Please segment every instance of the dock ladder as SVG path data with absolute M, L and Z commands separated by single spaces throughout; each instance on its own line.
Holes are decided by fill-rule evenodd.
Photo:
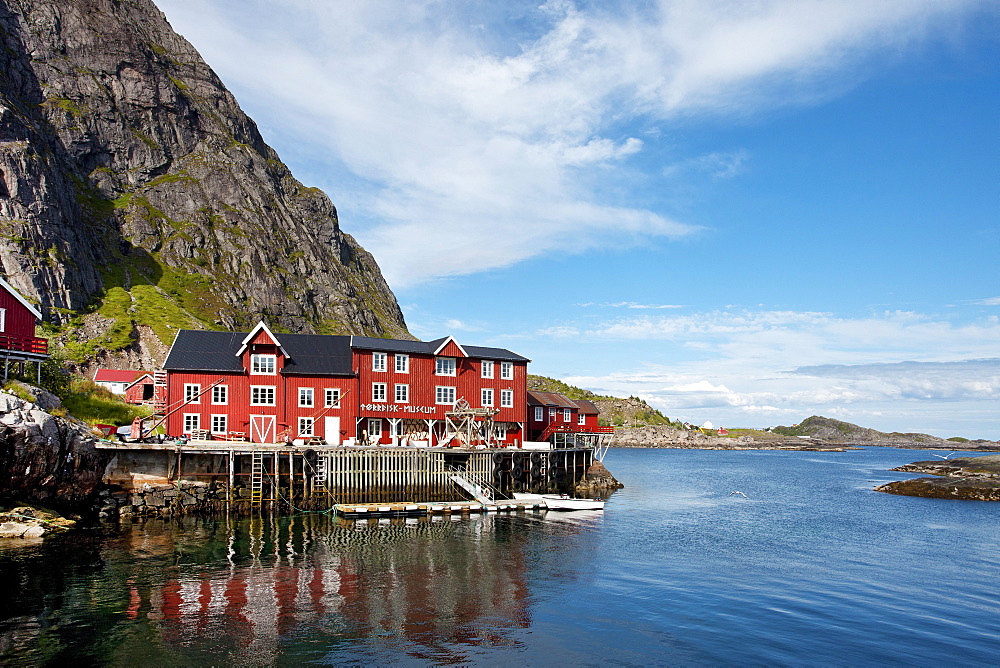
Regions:
M 324 493 L 329 491 L 327 487 L 327 457 L 321 454 L 317 459 L 314 469 L 313 488 L 314 492 L 320 492 Z
M 252 506 L 260 506 L 262 501 L 263 489 L 263 476 L 264 470 L 263 453 L 255 450 L 252 454 L 251 481 L 251 491 L 250 500 Z

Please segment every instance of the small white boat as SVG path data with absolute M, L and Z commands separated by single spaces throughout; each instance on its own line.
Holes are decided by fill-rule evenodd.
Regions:
M 566 495 L 541 495 L 543 501 L 548 509 L 555 510 L 603 510 L 605 502 L 603 499 L 572 498 Z

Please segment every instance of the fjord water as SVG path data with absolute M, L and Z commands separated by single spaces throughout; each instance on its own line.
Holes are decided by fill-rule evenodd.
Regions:
M 318 513 L 270 519 L 155 521 L 65 535 L 34 548 L 0 550 L 0 664 L 189 665 L 346 664 L 707 665 L 989 665 L 1000 657 L 1000 504 L 896 497 L 871 491 L 876 484 L 907 476 L 887 469 L 932 456 L 922 451 L 869 448 L 841 453 L 763 451 L 611 450 L 604 462 L 628 486 L 611 497 L 604 512 L 534 513 L 448 519 L 343 522 Z

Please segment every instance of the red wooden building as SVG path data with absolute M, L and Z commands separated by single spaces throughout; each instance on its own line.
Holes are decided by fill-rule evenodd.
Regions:
M 152 404 L 156 402 L 156 395 L 153 375 L 149 372 L 142 371 L 138 377 L 126 386 L 124 391 L 125 399 L 128 403 L 139 404 Z
M 4 280 L 0 277 L 0 354 L 4 359 L 4 379 L 7 380 L 10 362 L 21 363 L 36 362 L 38 382 L 41 383 L 41 362 L 48 357 L 47 340 L 36 336 L 36 324 L 41 321 L 42 317 L 40 312 Z
M 583 427 L 592 428 L 597 428 L 599 425 L 599 410 L 593 402 L 586 400 L 574 400 L 578 407 L 578 425 Z
M 545 441 L 554 433 L 568 434 L 573 433 L 611 433 L 614 429 L 598 426 L 598 409 L 592 402 L 585 400 L 573 400 L 560 393 L 532 391 L 527 391 L 528 414 L 527 431 L 529 440 L 538 441 Z
M 526 417 L 526 380 L 528 359 L 505 349 L 461 345 L 451 337 L 425 342 L 365 337 L 274 333 L 262 322 L 249 333 L 180 330 L 163 365 L 167 376 L 167 434 L 209 434 L 215 438 L 244 438 L 257 443 L 322 440 L 331 445 L 362 443 L 404 445 L 437 445 L 453 436 L 447 422 L 460 402 L 491 416 L 488 425 L 494 440 L 511 445 L 523 442 Z
M 117 395 L 125 395 L 127 387 L 133 383 L 137 378 L 146 372 L 139 370 L 134 370 L 112 369 L 101 368 L 96 370 L 94 377 L 95 384 L 105 388 Z

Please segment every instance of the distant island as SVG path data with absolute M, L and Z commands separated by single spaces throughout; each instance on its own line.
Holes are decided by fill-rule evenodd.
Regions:
M 558 392 L 574 399 L 587 399 L 598 407 L 600 423 L 617 427 L 611 447 L 730 449 L 840 450 L 858 446 L 873 446 L 918 449 L 1000 451 L 1000 442 L 955 436 L 947 439 L 921 433 L 882 432 L 831 418 L 812 416 L 795 425 L 774 427 L 766 430 L 746 428 L 708 429 L 671 419 L 635 395 L 625 398 L 601 395 L 545 376 L 529 375 L 527 387 L 531 390 Z

